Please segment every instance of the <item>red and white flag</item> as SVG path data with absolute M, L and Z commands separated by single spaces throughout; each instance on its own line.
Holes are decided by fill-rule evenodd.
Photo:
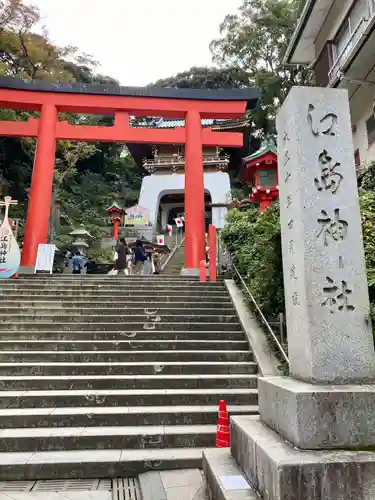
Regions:
M 169 237 L 170 236 L 172 235 L 173 230 L 173 226 L 168 224 L 167 227 Z
M 164 235 L 158 235 L 157 238 L 157 242 L 159 245 L 163 245 L 165 244 Z
M 177 227 L 179 228 L 183 227 L 183 222 L 181 218 L 175 218 L 175 222 Z

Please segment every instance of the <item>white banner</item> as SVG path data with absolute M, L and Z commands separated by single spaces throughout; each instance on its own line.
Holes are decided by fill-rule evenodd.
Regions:
M 49 271 L 52 275 L 56 246 L 53 244 L 39 244 L 35 268 L 35 273 L 38 271 Z
M 0 278 L 9 278 L 17 273 L 20 265 L 21 255 L 19 247 L 17 242 L 12 232 L 8 219 L 5 219 L 2 224 L 0 228 Z

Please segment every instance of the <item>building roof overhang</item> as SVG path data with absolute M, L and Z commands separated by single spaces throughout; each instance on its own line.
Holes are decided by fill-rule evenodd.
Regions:
M 315 58 L 315 48 L 314 43 L 335 0 L 307 0 L 297 24 L 297 25 L 287 49 L 284 58 L 284 64 L 290 64 L 294 65 L 303 64 L 309 64 L 313 62 Z
M 183 100 L 210 101 L 239 101 L 246 102 L 246 109 L 252 109 L 257 106 L 260 98 L 260 90 L 257 88 L 233 89 L 220 89 L 216 90 L 208 89 L 172 88 L 142 87 L 133 87 L 114 85 L 90 85 L 79 83 L 61 83 L 57 82 L 53 83 L 36 80 L 23 80 L 10 77 L 0 77 L 0 89 L 41 92 L 63 93 L 85 95 L 128 97 Z

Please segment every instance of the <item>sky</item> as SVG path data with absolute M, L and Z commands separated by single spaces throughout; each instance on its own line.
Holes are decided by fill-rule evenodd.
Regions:
M 209 45 L 210 41 L 219 36 L 219 26 L 227 14 L 235 13 L 243 0 L 59 0 L 34 0 L 31 2 L 40 8 L 45 25 L 53 42 L 58 45 L 77 45 L 81 51 L 90 54 L 100 63 L 99 72 L 117 79 L 122 85 L 141 86 L 174 75 L 191 67 L 211 65 L 212 61 Z

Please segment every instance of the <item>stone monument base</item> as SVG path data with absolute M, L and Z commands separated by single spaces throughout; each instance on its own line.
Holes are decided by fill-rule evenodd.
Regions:
M 375 448 L 375 385 L 324 385 L 304 383 L 294 379 L 285 377 L 267 377 L 258 379 L 260 417 L 264 423 L 294 445 L 302 449 L 368 449 Z
M 368 451 L 322 451 L 314 450 L 304 451 L 294 448 L 281 437 L 262 423 L 259 417 L 233 416 L 231 420 L 231 452 L 247 478 L 264 500 L 375 500 L 375 453 Z

